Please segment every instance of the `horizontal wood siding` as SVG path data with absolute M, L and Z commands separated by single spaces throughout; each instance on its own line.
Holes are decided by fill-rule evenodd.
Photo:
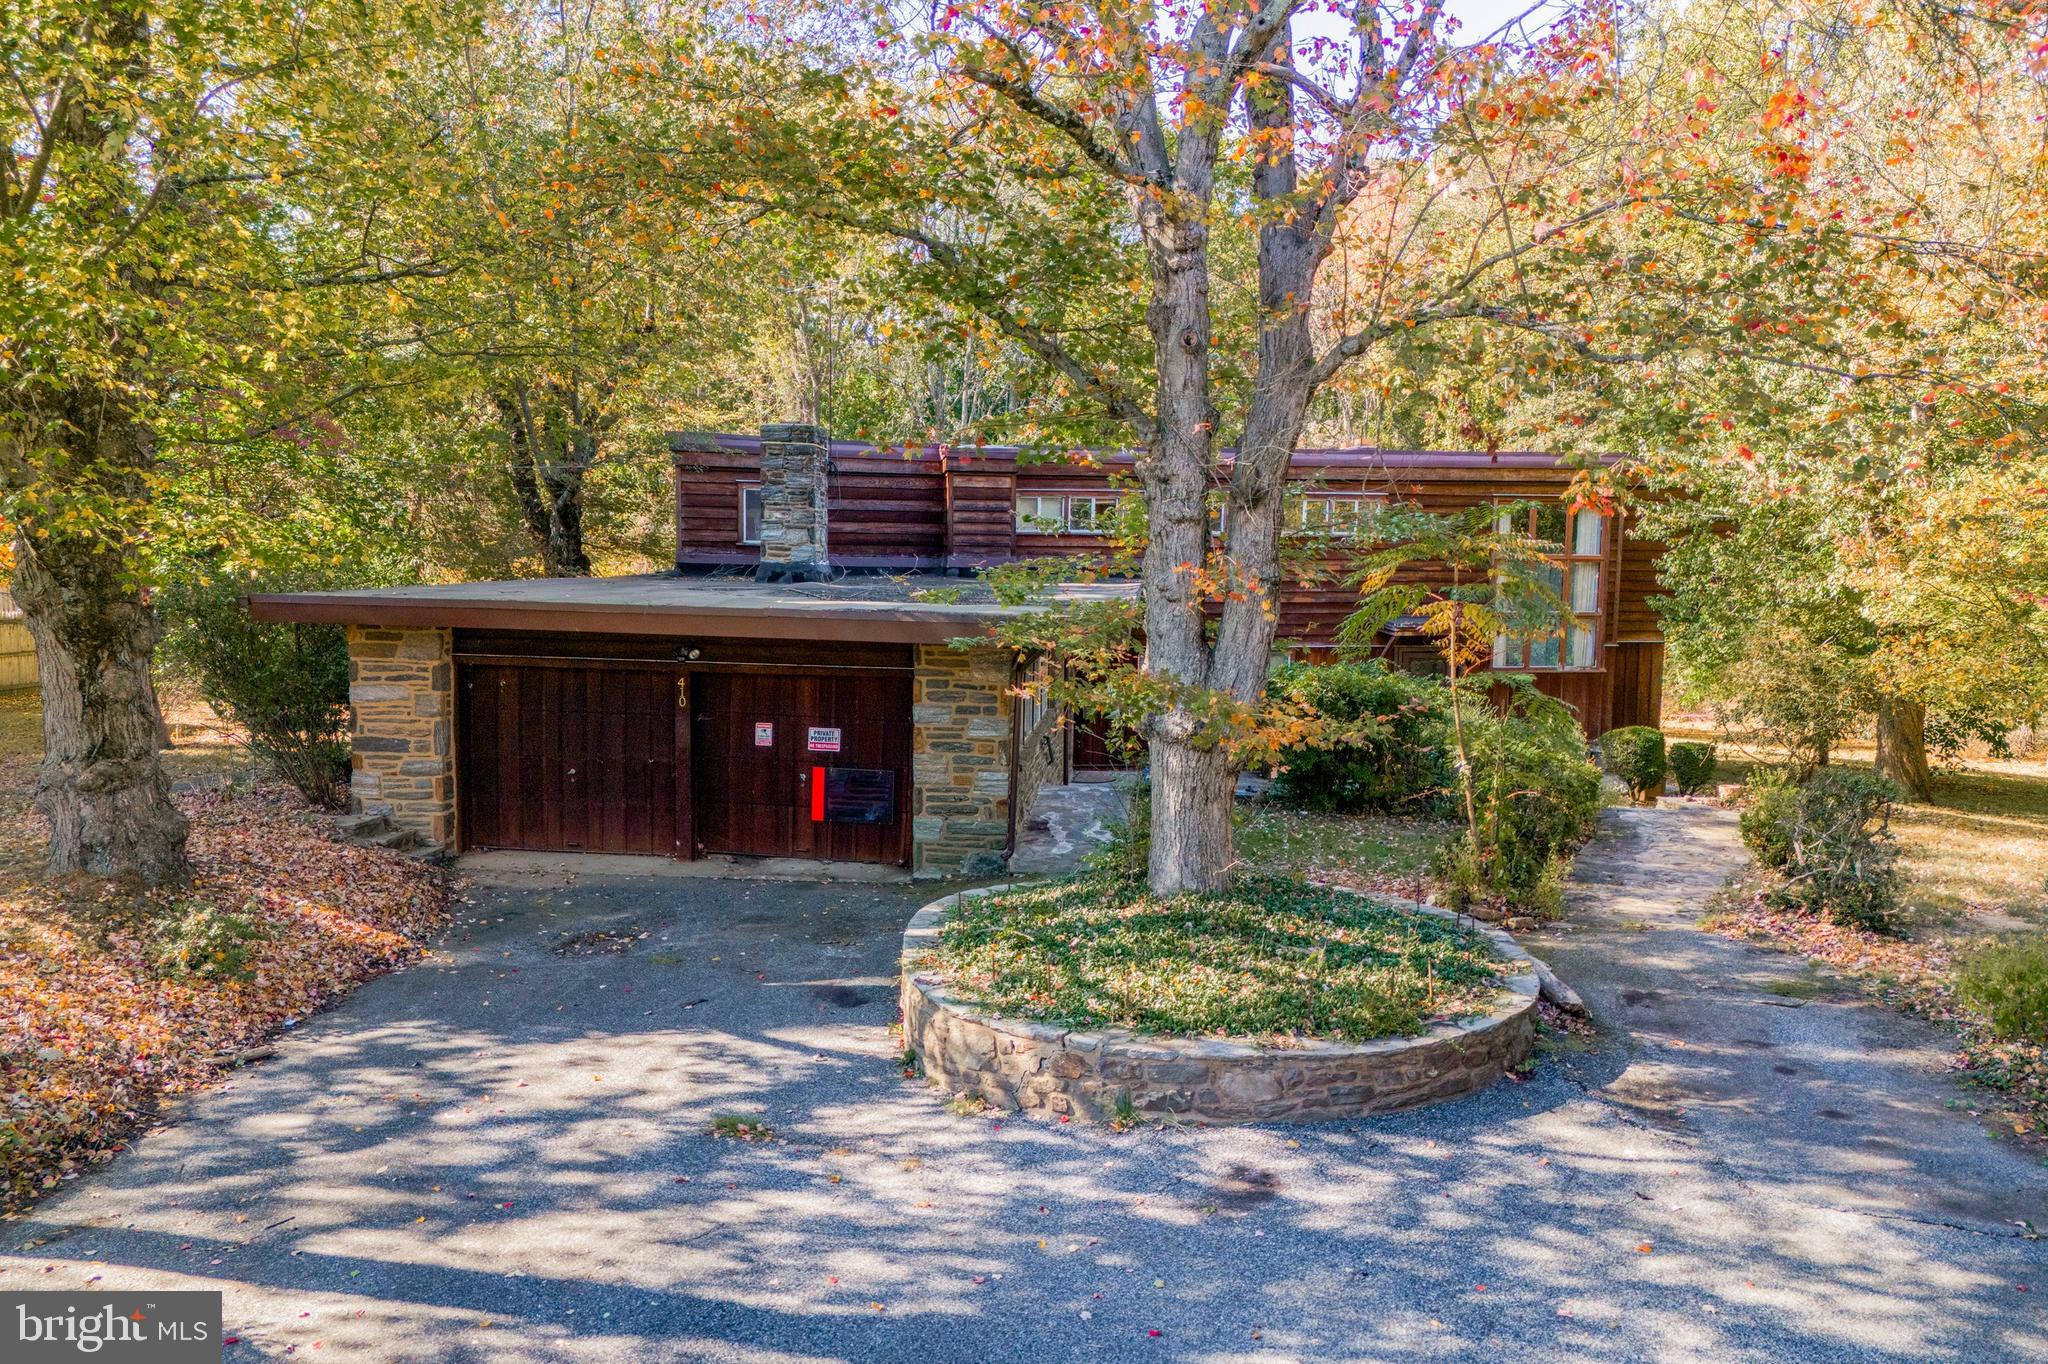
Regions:
M 740 488 L 761 483 L 759 454 L 724 450 L 686 450 L 675 455 L 677 563 L 697 566 L 753 563 L 759 560 L 759 546 L 740 543 Z
M 911 560 L 937 567 L 947 553 L 947 514 L 945 478 L 938 458 L 876 456 L 864 458 L 834 458 L 829 481 L 828 558 L 841 564 Z
M 984 461 L 948 457 L 944 476 L 947 502 L 948 567 L 977 568 L 1008 562 L 1019 557 L 1015 533 L 1016 480 L 1013 470 L 988 468 Z

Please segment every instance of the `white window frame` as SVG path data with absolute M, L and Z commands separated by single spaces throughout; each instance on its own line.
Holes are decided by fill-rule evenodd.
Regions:
M 1609 523 L 1615 519 L 1590 508 L 1567 510 L 1561 543 L 1562 552 L 1551 560 L 1559 570 L 1559 593 L 1563 610 L 1557 634 L 1543 639 L 1511 639 L 1502 635 L 1494 641 L 1494 668 L 1504 671 L 1527 672 L 1596 672 L 1602 667 L 1603 623 L 1608 573 Z M 1579 612 L 1572 605 L 1573 568 L 1588 565 L 1594 569 L 1593 609 Z M 1602 522 L 1595 552 L 1583 554 L 1578 552 L 1579 518 L 1591 516 Z M 1576 664 L 1571 661 L 1572 641 L 1581 634 L 1591 639 L 1590 662 Z M 1538 647 L 1553 644 L 1557 651 L 1557 662 L 1540 664 L 1528 661 Z M 1503 533 L 1510 532 L 1510 511 L 1504 507 L 1497 515 L 1496 528 Z
M 1066 497 L 1058 493 L 1018 493 L 1015 499 L 1015 528 L 1018 533 L 1026 534 L 1055 535 L 1063 532 L 1066 525 Z M 1044 515 L 1045 504 L 1051 504 L 1054 509 L 1053 515 Z M 1034 511 L 1027 514 L 1024 508 L 1027 502 L 1034 504 Z
M 1110 533 L 1104 524 L 1114 516 L 1122 495 L 1112 492 L 1055 491 L 1039 493 L 1018 493 L 1015 497 L 1015 527 L 1019 534 L 1101 536 Z M 1075 507 L 1077 503 L 1087 504 L 1091 515 L 1090 525 L 1076 524 Z M 1044 515 L 1047 504 L 1057 507 L 1057 515 Z M 1033 503 L 1034 511 L 1027 513 L 1024 506 Z
M 758 546 L 762 544 L 761 531 L 765 518 L 764 485 L 757 484 L 741 484 L 738 489 L 738 543 L 748 546 Z M 756 499 L 755 532 L 751 539 L 747 534 L 747 504 L 750 496 Z
M 1356 526 L 1363 518 L 1367 503 L 1380 501 L 1384 498 L 1360 493 L 1315 491 L 1299 494 L 1296 519 L 1300 529 L 1319 532 Z M 1340 506 L 1348 510 L 1342 517 L 1333 514 Z M 1319 515 L 1311 516 L 1311 507 L 1319 508 Z
M 1114 493 L 1076 493 L 1065 496 L 1065 532 L 1071 535 L 1102 536 L 1108 533 L 1103 524 L 1115 516 L 1120 496 Z M 1090 522 L 1084 526 L 1076 524 L 1074 509 L 1077 503 L 1087 503 L 1090 509 Z

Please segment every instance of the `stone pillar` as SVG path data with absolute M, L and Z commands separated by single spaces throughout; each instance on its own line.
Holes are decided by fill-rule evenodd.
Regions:
M 1013 655 L 1004 648 L 955 649 L 948 645 L 918 646 L 913 684 L 913 875 L 923 878 L 996 875 L 1005 869 L 1010 837 L 1012 743 L 1014 731 L 1012 683 Z
M 451 631 L 435 629 L 379 629 L 351 626 L 348 630 L 352 745 L 351 808 L 356 814 L 384 814 L 395 827 L 415 832 L 432 847 L 451 848 L 455 835 L 453 751 L 453 672 Z
M 756 573 L 757 581 L 818 581 L 828 576 L 827 538 L 829 459 L 826 432 L 822 426 L 798 423 L 769 424 L 762 428 L 762 485 L 761 558 Z

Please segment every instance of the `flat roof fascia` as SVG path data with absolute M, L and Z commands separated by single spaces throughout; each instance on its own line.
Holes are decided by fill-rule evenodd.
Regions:
M 1002 608 L 906 607 L 883 603 L 835 603 L 819 611 L 755 605 L 663 605 L 459 599 L 341 592 L 292 594 L 252 594 L 243 600 L 253 619 L 272 622 L 332 623 L 377 628 L 450 628 L 799 640 L 937 643 L 990 634 L 990 621 L 1004 613 Z

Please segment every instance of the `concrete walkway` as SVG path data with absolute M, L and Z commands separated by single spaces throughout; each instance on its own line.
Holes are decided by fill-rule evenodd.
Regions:
M 1847 1002 L 1779 1009 L 1752 985 L 1792 966 L 1688 929 L 1697 898 L 1735 857 L 1722 816 L 1619 811 L 1582 863 L 1582 929 L 1542 944 L 1613 1029 L 1612 1039 L 1458 1104 L 1348 1126 L 1131 1132 L 959 1113 L 897 1072 L 891 975 L 897 932 L 924 895 L 907 887 L 620 878 L 483 888 L 438 960 L 378 982 L 284 1040 L 278 1053 L 0 1235 L 0 1289 L 131 1285 L 225 1290 L 232 1360 L 331 1359 L 379 1364 L 899 1361 L 1713 1361 L 2048 1361 L 2048 1256 L 2009 1219 L 2038 1215 L 2048 1174 L 1944 1111 L 1937 1049 L 1908 1025 Z M 709 1136 L 709 1119 L 726 1110 L 757 1114 L 781 1139 L 755 1146 Z
M 1808 968 L 1802 958 L 1699 930 L 1702 903 L 1745 858 L 1733 812 L 1706 806 L 1607 809 L 1602 833 L 1578 858 L 1566 930 L 1524 936 L 1628 1049 L 1602 1059 L 1627 1064 L 1610 1078 L 1598 1064 L 1573 1070 L 1606 1100 L 1647 1123 L 1712 1151 L 1733 1177 L 1763 1183 L 1810 1206 L 1943 1225 L 1984 1235 L 2007 1236 L 2029 1225 L 2048 1234 L 2048 1170 L 1953 1110 L 1960 1092 L 1945 1063 L 1951 1050 L 1932 1028 L 1866 1001 L 1851 987 Z

